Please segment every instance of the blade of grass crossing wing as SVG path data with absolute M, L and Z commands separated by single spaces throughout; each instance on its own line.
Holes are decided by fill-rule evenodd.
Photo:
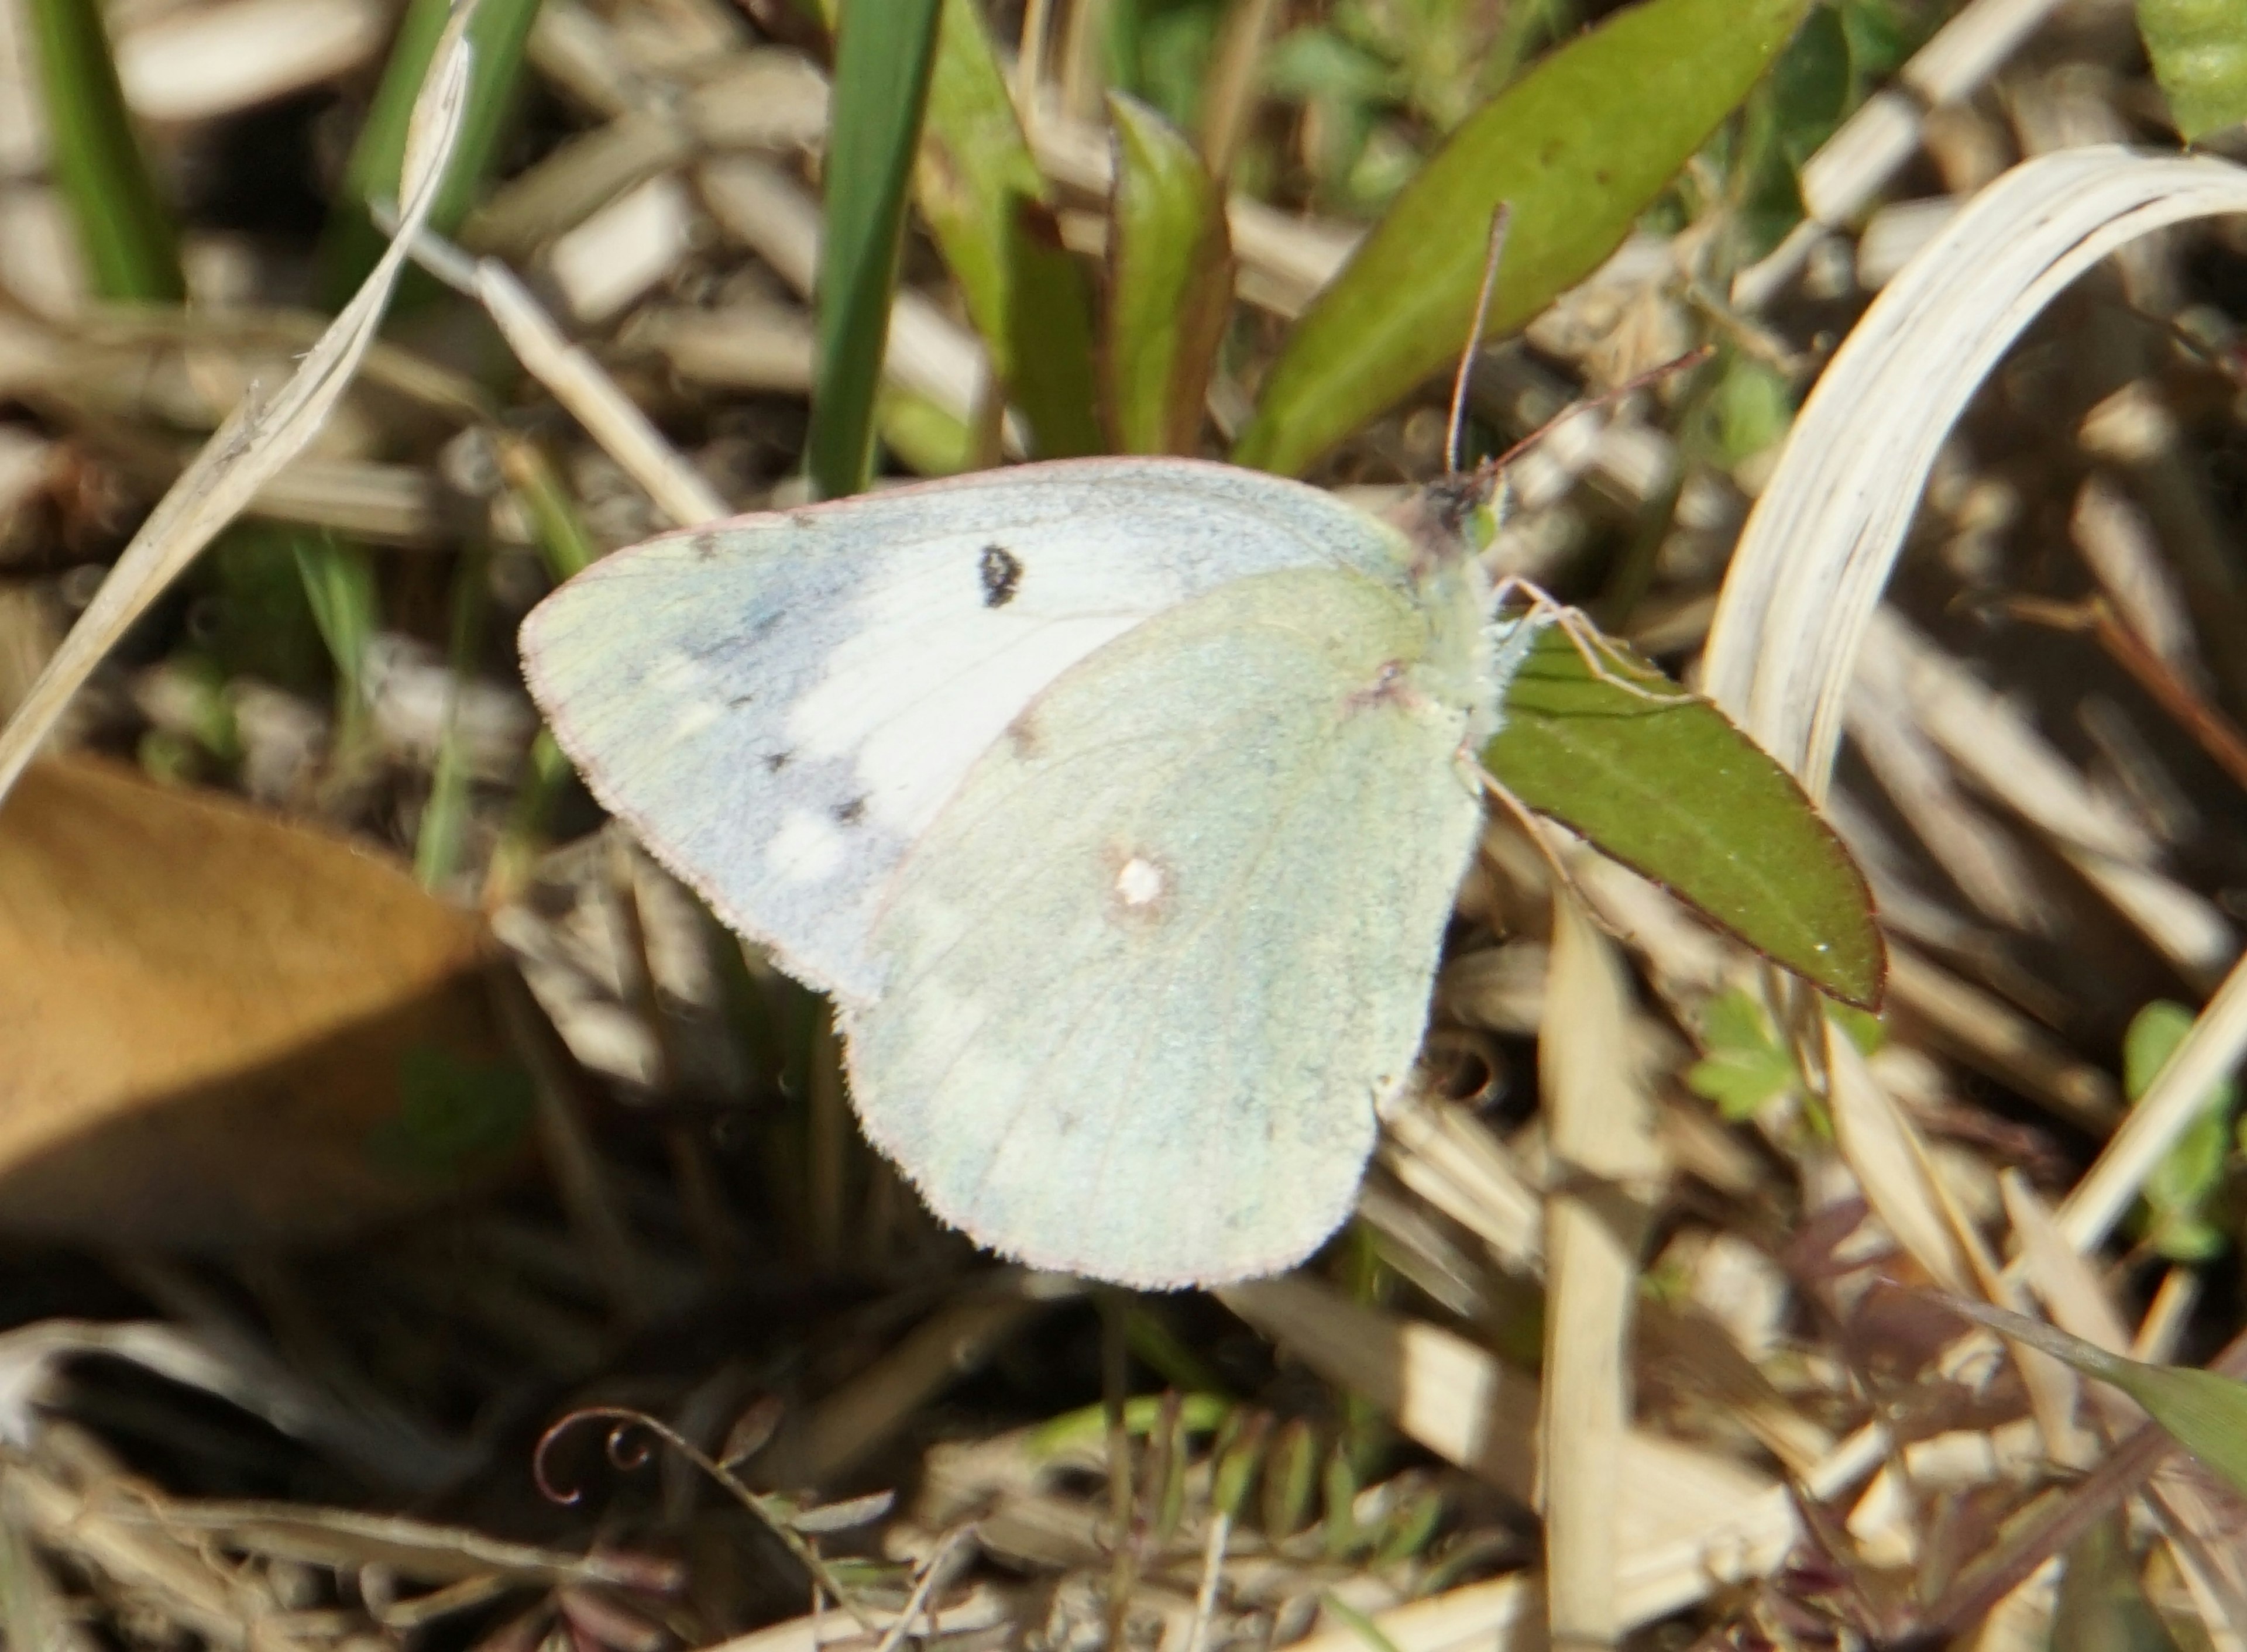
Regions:
M 1230 315 L 1233 269 L 1223 195 L 1192 144 L 1151 110 L 1118 93 L 1110 99 L 1116 159 L 1110 216 L 1108 301 L 1103 365 L 1103 409 L 1112 450 L 1134 454 L 1193 454 L 1198 448 L 1207 379 Z
M 2247 8 L 2235 0 L 2137 0 L 2137 22 L 2157 79 L 2168 100 L 2179 133 L 2189 142 L 2247 119 Z
M 839 23 L 824 184 L 824 229 L 817 296 L 817 361 L 806 463 L 816 495 L 830 499 L 863 491 L 871 477 L 875 402 L 897 275 L 909 178 L 918 150 L 935 46 L 940 0 L 849 0 Z
M 93 0 L 30 0 L 29 15 L 51 144 L 53 171 L 75 225 L 95 295 L 114 300 L 177 303 L 186 296 L 176 234 L 146 162 L 126 106 L 99 8 Z
M 1485 766 L 1526 805 L 1576 829 L 1609 855 L 1656 880 L 1763 954 L 1847 1002 L 1869 1007 L 1880 1000 L 1885 952 L 1863 879 L 1842 845 L 1791 777 L 1709 703 L 1678 688 L 1650 666 L 1610 653 L 1595 673 L 1575 640 L 1559 625 L 1546 628 L 1507 692 L 1504 727 L 1483 750 Z M 1627 678 L 1647 692 L 1636 692 L 1613 678 Z
M 452 10 L 452 0 L 412 0 L 396 35 L 383 76 L 352 153 L 340 192 L 324 229 L 318 256 L 319 286 L 328 303 L 338 305 L 358 288 L 381 253 L 387 239 L 367 215 L 370 199 L 396 200 L 413 102 Z M 538 0 L 481 0 L 468 34 L 474 54 L 468 97 L 456 154 L 430 217 L 430 227 L 443 235 L 456 228 L 488 175 L 520 78 L 525 41 L 536 15 Z
M 1455 357 L 1472 323 L 1489 222 L 1499 202 L 1511 202 L 1513 220 L 1487 335 L 1508 333 L 1593 270 L 1619 243 L 1643 209 L 1744 97 L 1792 34 L 1807 0 L 1649 0 L 1560 49 L 1467 119 L 1425 164 L 1291 336 L 1233 452 L 1235 462 L 1293 475 Z
M 2247 1384 L 2209 1369 L 2143 1364 L 2109 1352 L 2043 1322 L 1989 1305 L 1944 1295 L 1942 1300 L 1950 1309 L 2007 1337 L 2030 1345 L 2120 1390 L 2136 1402 L 2188 1451 L 2243 1492 L 2247 1492 Z

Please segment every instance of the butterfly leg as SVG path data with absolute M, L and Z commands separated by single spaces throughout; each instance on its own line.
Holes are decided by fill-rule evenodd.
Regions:
M 1499 608 L 1517 594 L 1525 595 L 1528 606 L 1523 621 L 1555 625 L 1567 636 L 1593 676 L 1603 683 L 1655 703 L 1670 703 L 1694 698 L 1688 690 L 1653 688 L 1619 674 L 1608 662 L 1628 667 L 1632 663 L 1614 642 L 1599 631 L 1579 608 L 1561 604 L 1533 582 L 1517 575 L 1509 575 L 1499 580 L 1492 590 L 1492 608 Z

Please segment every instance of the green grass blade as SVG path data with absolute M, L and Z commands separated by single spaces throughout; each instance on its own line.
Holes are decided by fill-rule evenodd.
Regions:
M 447 664 L 450 686 L 427 798 L 417 831 L 414 861 L 415 876 L 425 887 L 434 888 L 451 877 L 461 866 L 470 820 L 470 787 L 461 710 L 483 638 L 488 599 L 489 547 L 478 543 L 456 559 L 452 582 L 450 635 Z
M 2125 1393 L 2144 1409 L 2184 1449 L 2243 1492 L 2247 1494 L 2247 1384 L 2208 1369 L 2144 1364 L 2114 1354 L 2044 1322 L 1990 1305 L 1945 1295 L 1939 1299 L 1955 1312 L 2006 1337 L 2035 1348 Z
M 364 679 L 369 644 L 380 625 L 379 592 L 372 557 L 365 547 L 324 533 L 294 532 L 288 536 L 314 621 L 337 671 L 338 723 L 335 743 L 340 760 L 348 761 L 370 734 Z
M 124 100 L 99 5 L 92 0 L 30 0 L 29 18 L 51 142 L 53 174 L 72 214 L 94 294 L 110 300 L 178 303 L 186 296 L 175 230 L 145 160 Z
M 1222 191 L 1206 170 L 1194 145 L 1152 110 L 1118 93 L 1110 99 L 1117 161 L 1110 211 L 1103 405 L 1110 442 L 1116 452 L 1191 454 L 1198 450 L 1208 375 L 1231 314 L 1233 266 Z
M 367 214 L 370 199 L 395 201 L 412 107 L 451 11 L 451 0 L 411 0 L 333 202 L 318 254 L 319 288 L 331 305 L 345 302 L 379 257 L 386 239 Z M 474 51 L 464 123 L 451 166 L 429 222 L 432 230 L 447 235 L 457 227 L 488 177 L 520 79 L 525 40 L 536 15 L 538 0 L 481 0 L 467 34 Z
M 2137 18 L 2141 36 L 2180 134 L 2191 142 L 2247 119 L 2247 6 L 2236 0 L 2138 0 Z
M 1885 970 L 1885 952 L 1864 881 L 1847 851 L 1790 775 L 1707 701 L 1686 693 L 1649 666 L 1603 652 L 1603 672 L 1644 686 L 1644 694 L 1595 673 L 1574 640 L 1556 625 L 1545 628 L 1506 694 L 1505 727 L 1483 750 L 1483 763 L 1526 805 L 1576 829 L 1608 854 L 1651 877 L 1759 952 L 1846 1001 L 1868 1007 L 1879 1002 Z
M 1486 333 L 1503 336 L 1592 270 L 1621 242 L 1638 215 L 1746 93 L 1793 32 L 1807 0 L 1649 0 L 1557 51 L 1465 121 L 1423 168 L 1292 335 L 1234 451 L 1235 462 L 1293 475 L 1457 357 L 1470 331 L 1492 215 L 1501 201 L 1512 204 L 1512 227 Z
M 909 181 L 918 152 L 935 48 L 940 0 L 850 0 L 839 23 L 824 182 L 824 229 L 817 298 L 817 354 L 806 466 L 816 496 L 831 499 L 863 491 L 871 479 L 876 401 L 897 275 Z

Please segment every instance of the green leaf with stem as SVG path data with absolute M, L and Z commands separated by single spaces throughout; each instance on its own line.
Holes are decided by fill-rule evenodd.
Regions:
M 1524 804 L 1579 831 L 1605 852 L 1654 879 L 1765 956 L 1849 1004 L 1877 1006 L 1886 957 L 1864 879 L 1846 849 L 1789 775 L 1707 701 L 1687 693 L 1646 663 L 1605 639 L 1579 641 L 1567 625 L 1545 625 L 1506 696 L 1504 726 L 1482 752 L 1485 767 Z
M 1591 271 L 1622 241 L 1638 215 L 1741 99 L 1790 37 L 1807 0 L 1647 0 L 1559 49 L 1465 121 L 1418 172 L 1348 265 L 1303 317 L 1267 378 L 1256 412 L 1234 449 L 1235 462 L 1293 475 L 1456 358 L 1472 324 L 1492 215 L 1501 202 L 1512 204 L 1512 228 L 1485 333 L 1495 338 L 1513 330 Z

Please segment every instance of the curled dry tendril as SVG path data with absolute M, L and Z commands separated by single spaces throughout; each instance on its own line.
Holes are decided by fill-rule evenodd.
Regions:
M 619 1471 L 633 1472 L 645 1466 L 653 1456 L 652 1445 L 634 1437 L 635 1430 L 645 1430 L 707 1468 L 714 1467 L 685 1438 L 652 1416 L 625 1408 L 589 1407 L 568 1413 L 543 1432 L 532 1452 L 533 1479 L 542 1495 L 557 1505 L 574 1507 L 583 1498 L 583 1488 L 558 1486 L 550 1475 L 548 1456 L 563 1435 L 585 1422 L 605 1421 L 611 1424 L 604 1442 L 604 1456 Z
M 532 1451 L 533 1478 L 541 1493 L 557 1505 L 573 1507 L 583 1498 L 583 1488 L 557 1485 L 549 1472 L 548 1455 L 561 1437 L 582 1423 L 604 1421 L 611 1425 L 604 1440 L 604 1456 L 620 1471 L 629 1472 L 645 1467 L 653 1456 L 652 1446 L 635 1436 L 642 1432 L 666 1444 L 734 1498 L 769 1529 L 808 1570 L 817 1582 L 869 1635 L 877 1632 L 869 1616 L 791 1519 L 792 1509 L 759 1493 L 673 1428 L 645 1412 L 624 1407 L 591 1406 L 568 1413 L 547 1429 Z

